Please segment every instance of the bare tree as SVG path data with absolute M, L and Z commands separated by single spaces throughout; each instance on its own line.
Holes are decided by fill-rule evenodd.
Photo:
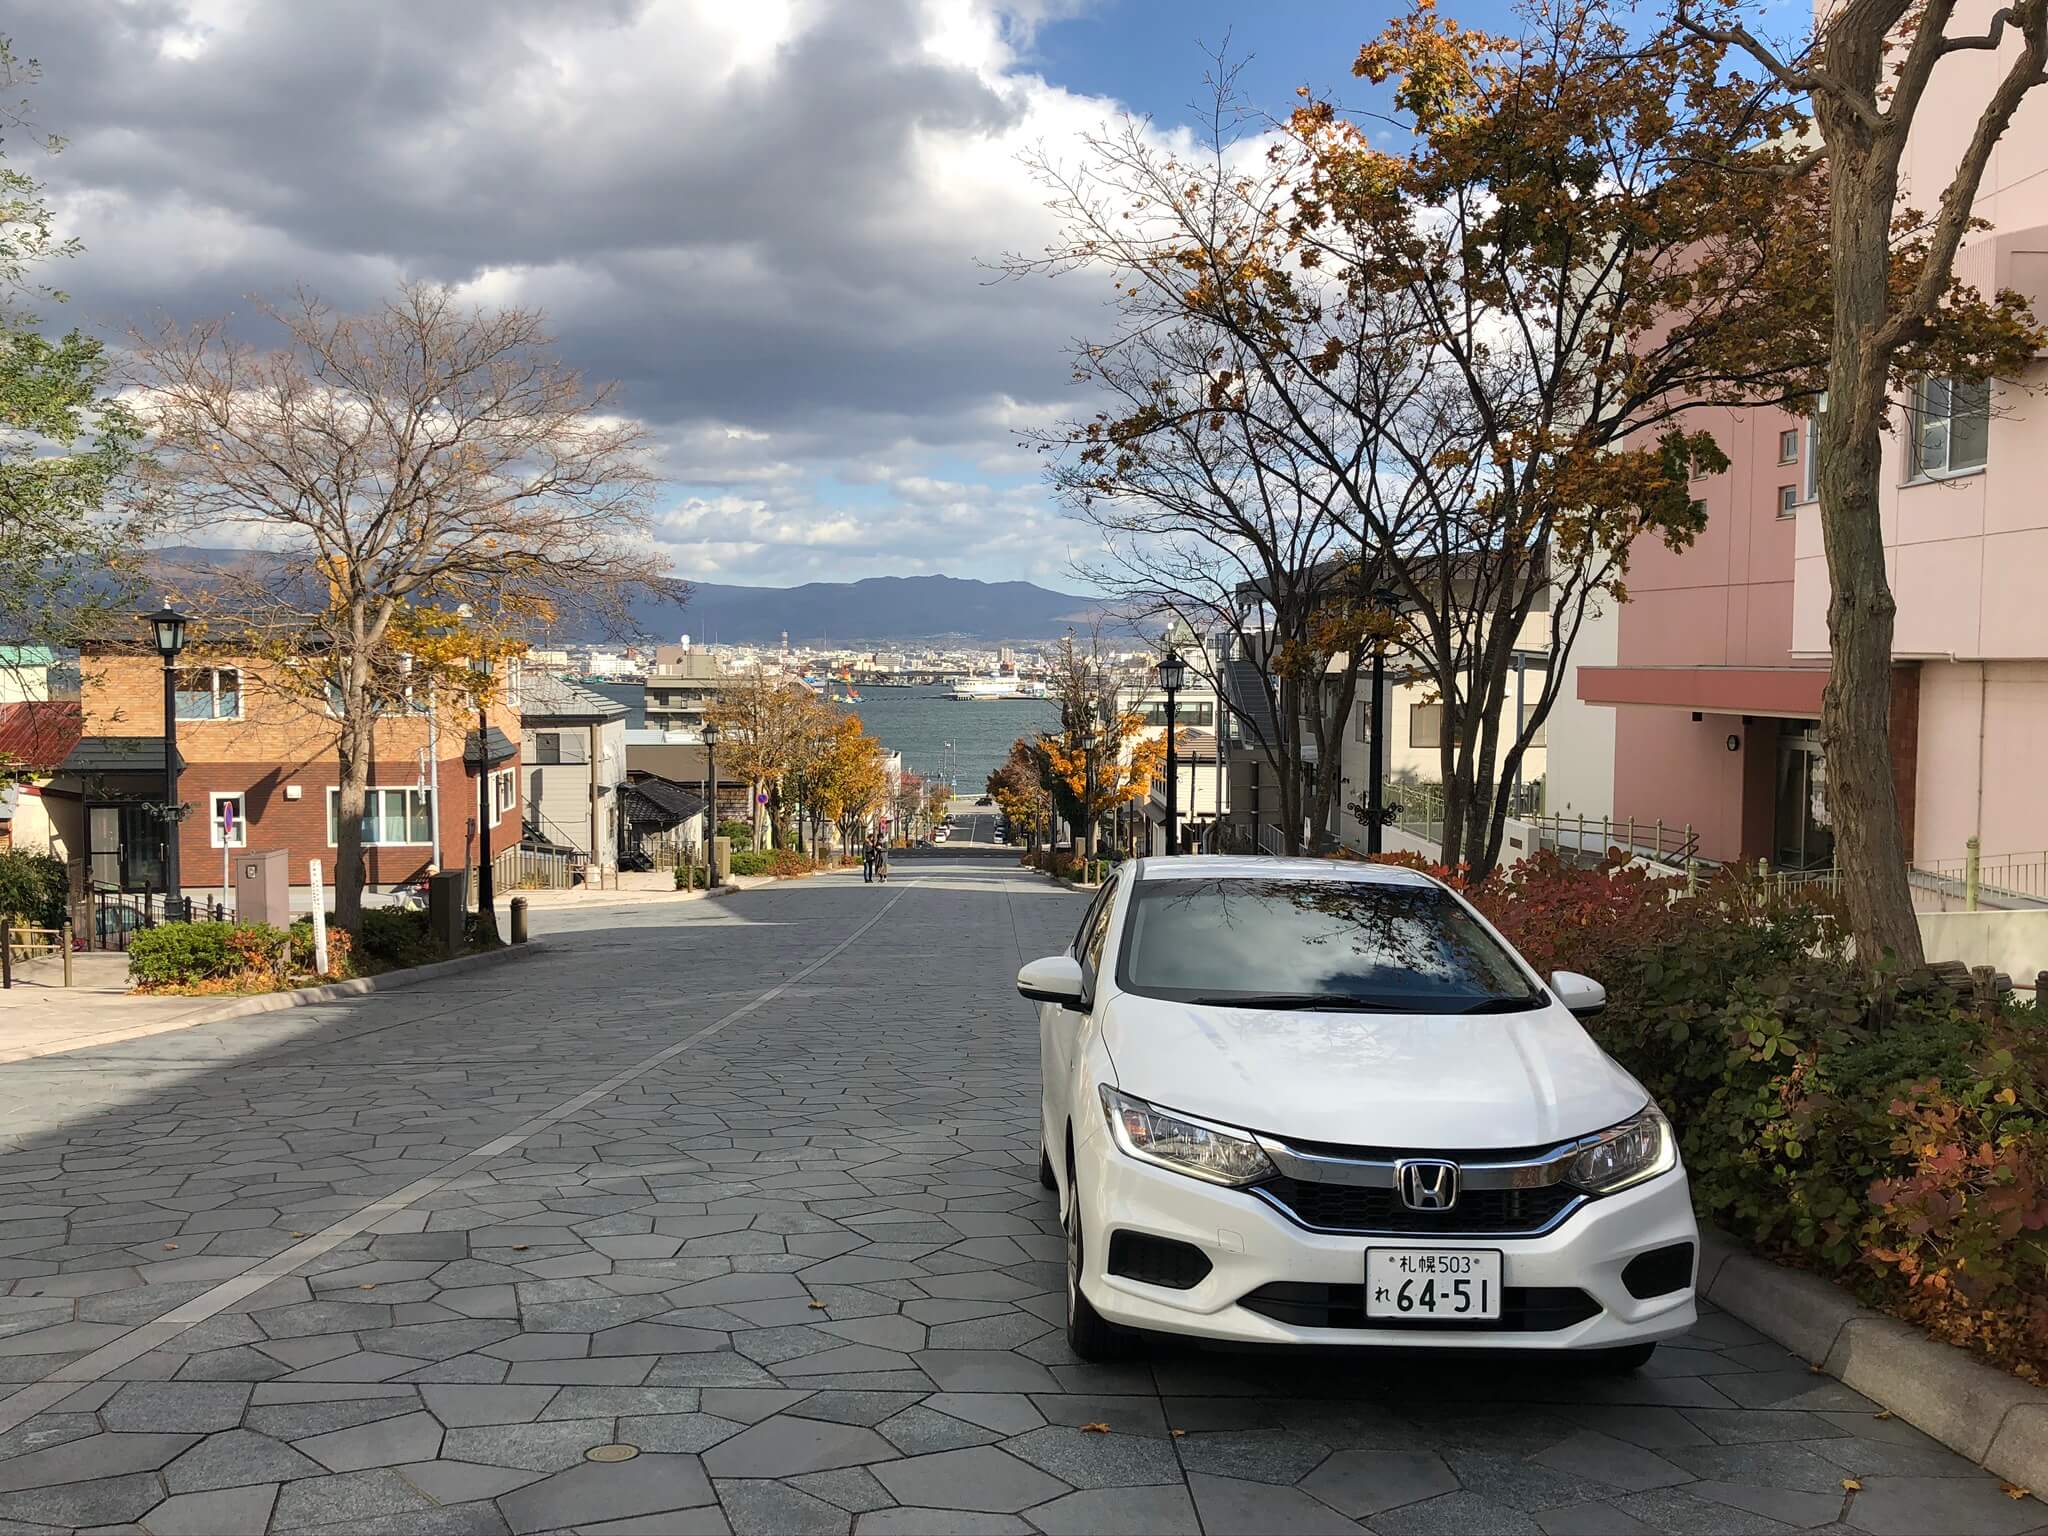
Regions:
M 367 314 L 341 314 L 303 291 L 290 304 L 257 308 L 272 337 L 265 347 L 231 334 L 227 320 L 134 334 L 131 342 L 138 406 L 155 434 L 164 503 L 189 527 L 234 531 L 257 552 L 237 569 L 226 591 L 252 629 L 286 637 L 333 691 L 340 782 L 337 826 L 336 923 L 358 926 L 364 877 L 360 830 L 380 687 L 407 610 L 468 608 L 499 633 L 549 621 L 569 603 L 617 613 L 630 593 L 651 590 L 679 601 L 686 591 L 643 540 L 649 484 L 640 428 L 614 414 L 611 386 L 592 387 L 548 352 L 552 341 L 537 310 L 472 308 L 444 288 L 411 284 Z
M 1828 800 L 1850 929 L 1860 954 L 1919 964 L 1923 948 L 1911 898 L 1890 755 L 1890 704 L 1895 603 L 1887 578 L 1879 501 L 1882 443 L 1899 377 L 1958 331 L 1954 268 L 1990 157 L 2028 92 L 2048 81 L 2048 0 L 2018 0 L 1992 10 L 1981 32 L 1957 23 L 1957 0 L 1854 0 L 1828 8 L 1802 50 L 1777 50 L 1751 29 L 1741 0 L 1677 0 L 1676 25 L 1692 35 L 1747 55 L 1779 91 L 1811 102 L 1816 143 L 1798 165 L 1825 175 L 1829 313 L 1825 410 L 1817 436 L 1821 537 L 1830 581 L 1831 675 L 1824 695 L 1821 731 L 1828 764 Z M 1942 60 L 1983 51 L 2000 56 L 1989 92 L 1976 101 L 1970 135 L 1929 219 L 1903 206 L 1900 170 L 1909 138 Z M 2016 294 L 1996 298 L 2007 329 L 1986 333 L 1974 356 L 1949 356 L 1948 371 L 1967 377 L 2016 373 L 2043 338 Z

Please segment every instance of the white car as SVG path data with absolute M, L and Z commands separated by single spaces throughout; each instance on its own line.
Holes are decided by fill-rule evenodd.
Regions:
M 1544 982 L 1460 895 L 1410 868 L 1313 860 L 1194 856 L 1127 862 L 1094 900 L 1069 951 L 1025 965 L 1016 985 L 1040 1007 L 1043 1183 L 1058 1191 L 1068 1242 L 1067 1338 L 1083 1359 L 1114 1357 L 1145 1330 L 1260 1344 L 1424 1346 L 1572 1351 L 1604 1368 L 1631 1369 L 1695 1320 L 1697 1229 L 1673 1131 L 1644 1088 L 1593 1042 L 1575 1016 L 1598 1012 L 1606 995 L 1592 979 L 1560 971 Z

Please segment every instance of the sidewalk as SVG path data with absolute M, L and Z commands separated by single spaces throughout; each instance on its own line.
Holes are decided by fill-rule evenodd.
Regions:
M 13 988 L 0 990 L 0 1063 L 14 1062 L 177 1029 L 219 1006 L 222 999 L 202 997 L 154 997 L 129 994 L 125 955 L 90 952 L 73 955 L 74 986 L 63 988 L 60 956 L 44 956 L 15 966 Z

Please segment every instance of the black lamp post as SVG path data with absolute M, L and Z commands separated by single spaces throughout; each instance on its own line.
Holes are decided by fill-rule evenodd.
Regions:
M 165 921 L 176 920 L 175 908 L 182 890 L 179 863 L 181 805 L 179 789 L 180 764 L 176 736 L 176 659 L 185 647 L 187 619 L 167 605 L 150 616 L 156 647 L 163 661 L 164 761 L 164 844 Z
M 1371 666 L 1370 733 L 1371 760 L 1367 788 L 1367 852 L 1381 853 L 1384 821 L 1383 800 L 1385 701 L 1385 670 L 1386 640 L 1382 638 L 1375 643 Z M 1391 589 L 1381 588 L 1374 593 L 1374 601 L 1390 614 L 1394 612 L 1400 595 Z
M 715 723 L 707 721 L 702 730 L 702 736 L 707 749 L 707 775 L 709 781 L 707 803 L 707 830 L 705 840 L 707 871 L 707 888 L 717 888 L 721 882 L 716 857 L 715 845 L 718 823 L 718 781 L 716 757 L 716 748 L 722 733 Z
M 1178 826 L 1178 763 L 1175 739 L 1175 720 L 1177 708 L 1177 694 L 1186 682 L 1186 665 L 1169 643 L 1168 651 L 1158 664 L 1159 683 L 1166 695 L 1166 750 L 1165 771 L 1167 782 L 1166 823 L 1166 851 L 1169 856 L 1180 853 Z
M 494 873 L 491 860 L 492 773 L 489 749 L 487 710 L 489 681 L 493 671 L 492 659 L 487 654 L 479 657 L 476 669 L 483 680 L 477 692 L 479 789 L 478 796 L 479 867 L 478 872 L 478 941 L 484 945 L 495 945 L 498 939 L 495 911 Z

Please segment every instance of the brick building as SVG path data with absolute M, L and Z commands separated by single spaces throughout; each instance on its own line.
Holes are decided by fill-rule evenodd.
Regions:
M 271 661 L 198 661 L 178 669 L 176 703 L 180 802 L 188 809 L 176 826 L 182 893 L 200 900 L 220 891 L 224 854 L 231 849 L 287 849 L 292 885 L 309 885 L 309 860 L 321 860 L 324 884 L 331 886 L 336 856 L 337 715 Z M 522 832 L 519 711 L 510 701 L 494 704 L 480 752 L 476 712 L 467 698 L 416 699 L 378 719 L 364 826 L 366 877 L 372 893 L 418 880 L 434 868 L 463 868 L 475 858 L 480 773 L 487 774 L 492 852 L 517 844 Z M 163 665 L 155 655 L 95 655 L 83 671 L 81 737 L 44 793 L 74 872 L 74 886 L 139 892 L 163 889 Z

